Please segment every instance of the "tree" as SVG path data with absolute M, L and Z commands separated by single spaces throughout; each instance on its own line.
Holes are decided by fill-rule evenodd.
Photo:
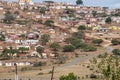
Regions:
M 116 39 L 112 39 L 111 41 L 112 45 L 119 45 L 120 43 L 120 41 Z
M 111 72 L 110 63 L 108 66 L 107 64 L 107 69 L 103 69 L 103 73 L 107 80 L 109 80 L 109 79 Z
M 49 40 L 50 39 L 50 35 L 48 34 L 43 34 L 42 36 L 41 34 L 41 39 L 42 45 L 46 45 L 46 44 Z
M 15 11 L 14 14 L 19 15 L 20 14 L 19 11 Z
M 2 55 L 2 56 L 6 57 L 10 57 L 13 58 L 13 56 L 15 53 L 19 53 L 18 49 L 12 49 L 14 48 L 10 46 L 9 49 L 5 48 L 4 50 L 3 48 Z
M 75 74 L 74 76 L 74 73 L 70 73 L 67 75 L 63 75 L 58 79 L 61 80 L 78 80 L 78 78 Z
M 9 24 L 13 23 L 11 22 L 15 20 L 15 18 L 8 10 L 5 14 L 5 17 L 3 21 L 5 22 L 3 23 Z
M 71 43 L 77 50 L 80 46 L 82 41 L 79 39 L 75 39 L 77 40 L 73 40 Z
M 37 23 L 42 24 L 43 21 L 42 20 L 38 20 Z
M 111 17 L 107 17 L 105 21 L 107 24 L 110 24 L 112 21 Z
M 79 5 L 83 5 L 83 1 L 81 0 L 76 0 L 76 4 Z
M 93 46 L 87 46 L 82 49 L 86 52 L 92 51 L 96 51 L 98 49 Z
M 120 49 L 115 49 L 111 52 L 115 55 L 120 55 Z
M 47 26 L 52 27 L 54 22 L 53 20 L 46 20 L 44 24 Z
M 50 47 L 51 48 L 55 51 L 59 51 L 58 50 L 60 47 L 61 46 L 57 43 L 55 42 L 51 44 Z
M 97 11 L 92 11 L 92 13 L 93 17 L 97 17 Z
M 78 28 L 78 30 L 86 30 L 86 29 L 85 25 L 80 25 Z
M 19 50 L 21 53 L 25 53 L 24 52 L 29 50 L 29 48 L 21 47 L 20 46 Z
M 48 10 L 44 7 L 41 7 L 40 9 L 40 13 L 42 14 L 46 14 L 44 13 Z
M 98 46 L 104 41 L 101 39 L 96 39 L 92 40 L 93 45 L 94 44 L 97 44 Z
M 72 45 L 66 45 L 63 47 L 63 51 L 66 52 L 73 52 L 75 49 L 76 48 Z
M 44 52 L 44 47 L 40 46 L 38 46 L 37 45 L 36 50 L 41 56 L 42 59 L 43 57 L 42 53 Z
M 8 53 L 9 53 L 9 51 L 6 47 L 5 50 L 4 48 L 1 54 L 2 58 L 3 57 L 9 58 L 10 57 Z
M 5 35 L 1 34 L 0 35 L 0 41 L 5 41 Z
M 79 32 L 74 32 L 72 35 L 72 36 L 77 38 L 80 39 L 84 39 L 85 37 L 85 32 L 82 30 L 77 31 Z

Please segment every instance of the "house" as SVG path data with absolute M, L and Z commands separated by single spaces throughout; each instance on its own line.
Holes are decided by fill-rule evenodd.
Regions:
M 2 62 L 0 60 L 0 66 L 2 66 Z
M 25 61 L 6 61 L 5 64 L 6 67 L 14 66 L 15 62 L 17 65 L 18 66 L 31 66 L 31 62 Z
M 38 56 L 37 57 L 41 58 L 41 56 L 38 52 L 34 51 L 30 53 L 30 56 L 34 57 Z

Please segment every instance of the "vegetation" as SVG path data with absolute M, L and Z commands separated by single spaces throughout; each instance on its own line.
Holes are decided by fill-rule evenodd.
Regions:
M 78 80 L 79 77 L 77 76 L 73 73 L 69 73 L 68 75 L 63 75 L 58 79 L 61 80 Z
M 86 30 L 86 29 L 85 25 L 80 25 L 78 28 L 78 30 Z
M 75 49 L 76 48 L 72 45 L 66 45 L 63 47 L 63 51 L 66 52 L 73 52 Z
M 48 10 L 44 7 L 41 7 L 40 9 L 40 13 L 42 14 L 46 14 L 44 13 Z
M 111 41 L 112 45 L 119 45 L 120 43 L 120 41 L 116 39 L 112 39 Z
M 96 39 L 92 40 L 92 43 L 99 46 L 103 41 L 102 39 Z
M 55 42 L 51 44 L 50 47 L 51 48 L 55 51 L 58 51 L 60 47 L 61 46 L 57 43 Z
M 43 57 L 42 53 L 44 52 L 44 47 L 40 46 L 38 46 L 37 48 L 36 46 L 36 50 L 41 56 L 42 59 Z
M 44 24 L 47 26 L 52 27 L 54 22 L 53 20 L 46 20 Z
M 39 61 L 41 62 L 36 62 L 32 65 L 35 67 L 45 66 L 46 64 L 46 62 L 43 62 Z
M 93 17 L 97 17 L 97 11 L 92 11 L 92 13 Z
M 0 41 L 5 41 L 5 35 L 1 34 L 0 35 Z
M 105 21 L 107 24 L 110 24 L 112 21 L 111 17 L 107 17 Z
M 81 30 L 77 32 L 74 32 L 72 35 L 72 36 L 80 39 L 84 39 L 85 37 L 85 32 Z
M 82 5 L 83 3 L 83 1 L 81 0 L 77 0 L 76 3 L 78 5 Z
M 41 34 L 41 39 L 42 45 L 46 45 L 47 42 L 49 42 L 50 36 L 49 34 L 43 34 L 42 36 Z
M 83 50 L 86 52 L 92 51 L 96 51 L 98 49 L 92 46 L 86 46 Z
M 13 55 L 19 53 L 19 50 L 17 49 L 13 49 L 13 47 L 8 47 L 10 48 L 5 48 L 2 52 L 1 56 L 7 58 L 13 58 L 15 56 Z
M 15 17 L 10 13 L 12 12 L 6 11 L 4 20 L 3 20 L 5 24 L 11 24 L 15 19 Z
M 112 52 L 113 54 L 118 56 L 119 55 L 120 57 L 120 49 L 114 49 Z
M 23 53 L 30 50 L 28 49 L 30 48 L 21 47 L 20 46 L 19 50 L 22 54 Z
M 120 61 L 119 57 L 113 56 L 114 55 L 110 55 L 106 54 L 108 55 L 105 54 L 105 56 L 100 58 L 100 61 L 99 59 L 100 62 L 97 62 L 94 58 L 91 62 L 91 66 L 93 66 L 93 74 L 89 77 L 92 78 L 93 78 L 97 80 L 97 79 L 100 80 L 119 80 L 120 78 L 120 73 L 119 72 L 120 70 L 119 59 Z M 93 63 L 94 62 L 96 63 Z

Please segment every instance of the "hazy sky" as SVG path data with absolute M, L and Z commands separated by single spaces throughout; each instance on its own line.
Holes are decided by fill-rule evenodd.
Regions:
M 113 8 L 120 8 L 120 0 L 83 0 L 84 4 L 90 6 L 101 6 Z M 75 1 L 77 0 L 54 0 L 52 1 L 59 2 L 69 2 L 75 4 Z M 32 1 L 37 2 L 43 1 L 45 0 L 34 0 Z M 11 0 L 9 0 L 9 1 L 10 1 Z M 17 0 L 15 0 L 15 1 L 16 1 Z

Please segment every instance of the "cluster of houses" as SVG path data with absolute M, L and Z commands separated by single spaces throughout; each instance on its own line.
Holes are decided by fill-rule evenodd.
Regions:
M 101 36 L 101 34 L 103 38 L 120 38 L 120 32 L 119 34 L 120 26 L 120 17 L 112 16 L 111 15 L 112 23 L 111 25 L 107 25 L 105 22 L 106 18 L 108 17 L 107 15 L 115 14 L 116 13 L 120 12 L 120 9 L 115 9 L 111 10 L 106 7 L 101 7 L 83 6 L 73 5 L 69 3 L 45 3 L 47 2 L 40 3 L 42 2 L 35 3 L 31 1 L 33 0 L 19 0 L 19 2 L 10 2 L 0 1 L 0 45 L 0 52 L 2 52 L 4 48 L 6 48 L 10 46 L 17 48 L 21 46 L 23 47 L 27 47 L 31 50 L 29 52 L 31 56 L 38 55 L 40 58 L 40 55 L 35 51 L 35 47 L 39 45 L 40 45 L 40 36 L 44 34 L 50 34 L 50 38 L 49 43 L 57 42 L 61 43 L 63 42 L 65 38 L 69 37 L 71 32 L 77 32 L 77 29 L 79 25 L 84 25 L 92 32 L 96 34 L 94 35 Z M 10 11 L 12 15 L 16 17 L 16 21 L 15 21 L 11 24 L 7 24 L 3 23 L 5 18 L 5 15 L 6 11 Z M 44 24 L 41 24 L 36 21 L 42 20 L 42 23 L 49 19 L 50 21 L 50 19 L 54 21 L 54 27 L 46 28 Z M 50 55 L 53 56 L 49 50 L 45 50 L 44 54 L 43 52 L 44 58 L 47 58 L 49 54 Z M 23 61 L 16 63 L 19 65 L 31 65 L 30 62 L 25 61 L 21 62 Z M 18 21 L 23 21 L 25 20 L 29 20 L 34 21 L 24 24 L 20 24 L 16 22 Z M 8 62 L 4 63 L 4 65 L 9 66 L 11 66 L 15 63 L 11 61 L 12 62 Z M 46 9 L 44 13 L 40 13 L 41 8 L 45 8 Z M 1 61 L 0 64 L 1 67 L 3 65 Z M 109 33 L 110 31 L 114 32 L 110 34 Z M 117 37 L 113 36 L 116 35 Z

